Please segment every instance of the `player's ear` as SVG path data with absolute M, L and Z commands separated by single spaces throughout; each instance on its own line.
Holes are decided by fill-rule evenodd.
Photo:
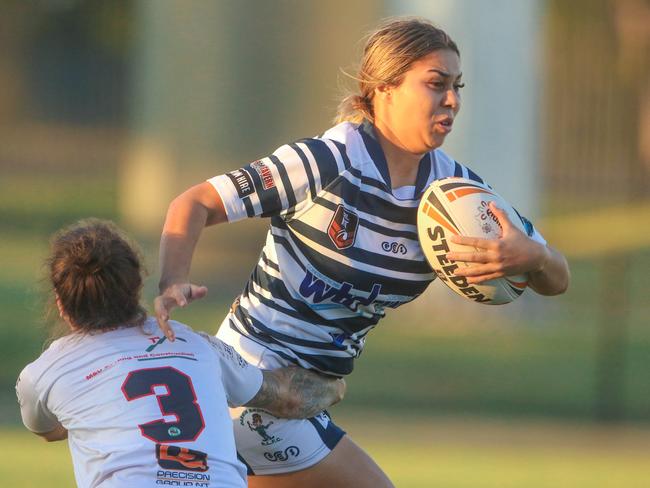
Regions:
M 391 98 L 392 91 L 394 87 L 388 84 L 381 84 L 374 88 L 375 99 L 383 100 L 387 100 Z
M 59 314 L 60 318 L 64 319 L 65 321 L 65 315 L 66 317 L 61 301 L 59 295 L 55 293 L 55 300 Z
M 65 312 L 61 301 L 59 295 L 55 293 L 55 300 L 59 314 L 60 318 L 67 323 L 70 328 L 72 329 L 74 328 L 68 317 L 68 316 Z

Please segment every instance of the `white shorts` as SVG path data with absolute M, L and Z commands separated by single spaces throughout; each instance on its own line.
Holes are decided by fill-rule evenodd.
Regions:
M 326 410 L 314 417 L 303 420 L 280 419 L 261 409 L 241 407 L 230 409 L 239 461 L 246 465 L 249 475 L 257 474 L 262 475 L 286 473 L 301 470 L 313 466 L 329 454 L 346 433 L 333 423 Z M 274 352 L 231 329 L 229 324 L 230 313 L 222 324 L 217 334 L 218 338 L 234 347 L 243 358 L 259 368 L 269 370 L 292 364 Z

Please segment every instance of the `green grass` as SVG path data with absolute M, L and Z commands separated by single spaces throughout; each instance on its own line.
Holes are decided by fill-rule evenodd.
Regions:
M 370 416 L 352 423 L 350 433 L 373 456 L 399 487 L 492 488 L 520 488 L 638 487 L 647 486 L 647 469 L 644 464 L 650 451 L 650 438 L 648 429 L 602 427 L 559 422 L 505 421 L 489 421 L 475 418 L 403 417 Z
M 358 444 L 368 451 L 399 488 L 428 488 L 433 486 L 448 488 L 641 488 L 647 486 L 647 460 L 650 455 L 650 430 L 647 426 L 606 427 L 580 423 L 525 421 L 491 421 L 470 417 L 428 417 L 404 415 L 378 415 L 369 411 L 353 413 L 341 408 L 334 408 L 333 413 L 336 420 Z M 5 486 L 28 488 L 39 487 L 57 488 L 74 486 L 72 468 L 66 442 L 47 443 L 23 430 L 7 428 L 0 432 L 3 442 L 0 448 L 0 478 Z
M 71 460 L 68 448 L 67 442 L 47 443 L 36 436 L 25 431 L 14 428 L 6 428 L 1 430 L 2 442 L 0 449 L 0 478 L 5 486 L 28 488 L 46 487 L 51 488 L 67 488 L 75 486 Z

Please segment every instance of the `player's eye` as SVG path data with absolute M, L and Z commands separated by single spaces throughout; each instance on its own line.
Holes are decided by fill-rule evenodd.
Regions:
M 457 91 L 465 87 L 465 83 L 457 83 L 454 85 L 454 89 Z
M 433 88 L 437 90 L 444 90 L 445 86 L 445 82 L 439 80 L 435 80 L 428 83 Z

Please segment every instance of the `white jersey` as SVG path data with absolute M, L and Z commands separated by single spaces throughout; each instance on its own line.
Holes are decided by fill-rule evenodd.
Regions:
M 20 374 L 16 389 L 25 427 L 36 433 L 51 432 L 59 421 L 68 431 L 68 438 L 77 484 L 82 487 L 152 487 L 162 485 L 217 488 L 246 487 L 246 472 L 236 453 L 232 425 L 227 407 L 245 404 L 258 392 L 262 382 L 262 372 L 245 362 L 231 347 L 214 338 L 210 342 L 182 324 L 171 321 L 177 340 L 170 343 L 150 317 L 143 327 L 122 328 L 97 334 L 72 334 L 56 341 Z
M 415 186 L 393 189 L 387 164 L 371 123 L 365 122 L 360 125 L 345 122 L 330 129 L 321 137 L 303 140 L 283 146 L 269 156 L 232 172 L 208 180 L 220 194 L 229 222 L 253 216 L 271 217 L 270 230 L 260 259 L 241 297 L 239 306 L 229 318 L 229 327 L 294 363 L 336 375 L 346 375 L 352 371 L 354 359 L 360 355 L 368 333 L 384 315 L 384 309 L 403 305 L 421 294 L 436 276 L 426 261 L 417 237 L 416 216 L 421 195 L 432 181 L 452 176 L 459 176 L 484 182 L 479 176 L 438 149 L 425 154 L 420 163 Z M 530 223 L 526 221 L 529 236 L 544 242 Z

